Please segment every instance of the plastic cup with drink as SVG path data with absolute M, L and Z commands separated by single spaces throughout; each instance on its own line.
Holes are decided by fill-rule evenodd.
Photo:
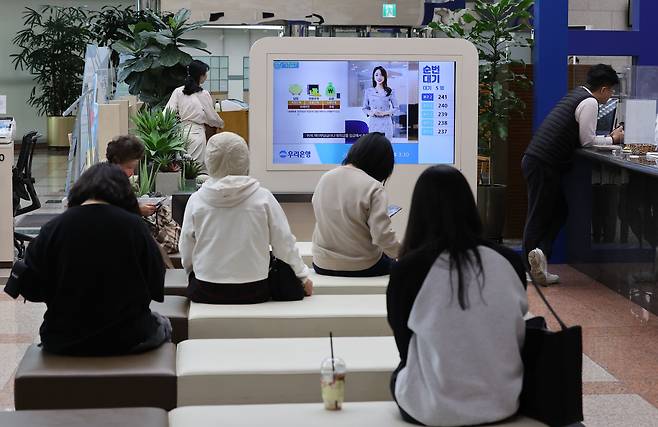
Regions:
M 346 363 L 340 358 L 333 355 L 333 338 L 330 332 L 331 353 L 331 357 L 326 358 L 321 365 L 321 391 L 325 409 L 330 410 L 341 410 L 344 399 L 345 389 Z

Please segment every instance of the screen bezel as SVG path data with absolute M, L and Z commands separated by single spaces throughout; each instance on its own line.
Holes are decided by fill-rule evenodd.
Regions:
M 462 155 L 459 142 L 462 136 L 462 109 L 460 104 L 459 87 L 462 83 L 460 77 L 460 71 L 463 66 L 463 57 L 459 55 L 421 54 L 416 53 L 410 54 L 390 54 L 386 55 L 358 54 L 294 54 L 268 53 L 266 56 L 267 80 L 266 149 L 266 171 L 327 171 L 335 168 L 337 164 L 287 164 L 274 163 L 274 144 L 273 140 L 274 128 L 273 112 L 274 98 L 274 61 L 363 61 L 402 62 L 455 62 L 454 78 L 454 131 L 453 150 L 454 154 L 452 163 L 444 163 L 451 165 L 460 165 Z M 424 166 L 429 166 L 434 163 L 400 164 L 396 163 L 396 168 L 400 168 Z

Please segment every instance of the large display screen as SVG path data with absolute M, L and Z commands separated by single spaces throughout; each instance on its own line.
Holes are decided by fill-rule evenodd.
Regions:
M 359 137 L 370 132 L 382 132 L 392 142 L 397 164 L 453 164 L 455 160 L 455 62 L 380 61 L 313 60 L 274 60 L 273 65 L 273 165 L 320 165 L 341 163 L 350 147 Z

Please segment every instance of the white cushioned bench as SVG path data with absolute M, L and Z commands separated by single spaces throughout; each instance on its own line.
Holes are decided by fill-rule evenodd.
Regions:
M 330 353 L 329 338 L 297 338 L 267 339 L 216 339 L 190 340 L 180 343 L 177 348 L 178 406 L 262 403 L 298 403 L 321 402 L 320 383 L 320 364 Z M 335 337 L 334 342 L 335 355 L 345 359 L 348 371 L 346 382 L 346 401 L 378 401 L 391 399 L 389 390 L 390 376 L 399 363 L 399 356 L 393 337 Z M 236 425 L 228 421 L 225 425 Z
M 314 295 L 337 295 L 360 294 L 385 294 L 388 283 L 389 276 L 385 276 L 358 278 L 326 276 L 318 275 L 313 271 L 310 277 L 314 284 Z M 188 277 L 183 269 L 170 269 L 166 271 L 165 282 L 165 294 L 184 296 L 188 282 Z
M 186 296 L 186 291 L 188 283 L 188 277 L 184 269 L 180 268 L 174 269 L 167 269 L 165 276 L 165 295 L 169 295 Z
M 297 241 L 296 246 L 303 260 L 307 265 L 312 266 L 312 242 L 306 241 Z
M 316 295 L 300 301 L 282 302 L 271 301 L 266 303 L 250 305 L 215 305 L 191 303 L 189 313 L 189 339 L 216 338 L 251 338 L 326 337 L 331 330 L 336 336 L 383 336 L 392 334 L 386 318 L 386 295 Z
M 173 410 L 169 413 L 169 427 L 222 427 L 226 426 L 239 427 L 255 426 L 318 427 L 363 427 L 367 426 L 386 427 L 409 427 L 410 425 L 402 420 L 396 405 L 392 402 L 346 402 L 341 411 L 326 411 L 320 403 L 296 404 L 253 405 L 198 406 L 180 407 Z M 490 425 L 510 427 L 541 427 L 545 424 L 523 417 L 517 417 L 509 421 Z
M 326 276 L 316 274 L 312 269 L 310 277 L 314 284 L 314 295 L 358 295 L 381 294 L 385 294 L 389 280 L 389 276 L 363 277 L 356 278 L 352 277 Z

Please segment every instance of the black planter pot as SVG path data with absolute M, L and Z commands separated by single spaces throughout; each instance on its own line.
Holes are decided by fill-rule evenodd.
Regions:
M 506 205 L 506 185 L 496 184 L 478 185 L 477 190 L 477 194 L 478 198 L 477 203 L 484 230 L 484 237 L 490 240 L 498 242 L 502 242 L 505 223 Z

